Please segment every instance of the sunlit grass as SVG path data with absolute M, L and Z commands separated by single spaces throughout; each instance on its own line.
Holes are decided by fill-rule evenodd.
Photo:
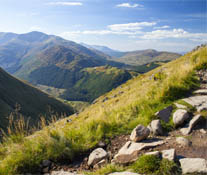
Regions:
M 99 98 L 97 102 L 87 108 L 77 116 L 76 115 L 70 116 L 71 122 L 66 122 L 66 119 L 51 123 L 49 127 L 43 127 L 43 129 L 30 136 L 22 138 L 21 141 L 7 143 L 3 143 L 0 147 L 0 175 L 11 174 L 15 174 L 25 172 L 34 172 L 42 161 L 42 160 L 49 159 L 55 161 L 59 159 L 72 159 L 80 153 L 94 147 L 101 140 L 107 140 L 116 135 L 119 135 L 123 133 L 128 133 L 138 124 L 148 125 L 151 120 L 155 118 L 154 113 L 158 111 L 189 94 L 192 90 L 198 88 L 198 79 L 197 79 L 194 71 L 199 67 L 205 67 L 207 60 L 207 49 L 206 47 L 192 53 L 187 54 L 179 59 L 164 65 L 148 73 L 139 76 L 129 81 L 120 87 L 113 90 L 107 94 Z M 103 101 L 107 96 L 107 100 Z

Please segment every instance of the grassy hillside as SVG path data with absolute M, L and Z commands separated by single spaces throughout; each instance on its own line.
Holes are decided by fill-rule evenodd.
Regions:
M 73 113 L 73 111 L 71 107 L 64 104 L 57 100 L 42 92 L 35 88 L 30 86 L 31 85 L 26 84 L 19 80 L 11 76 L 4 71 L 0 68 L 0 120 L 1 120 L 0 124 L 0 128 L 6 129 L 8 125 L 8 117 L 11 112 L 14 112 L 17 104 L 20 105 L 21 108 L 19 112 L 25 116 L 25 118 L 29 118 L 29 116 L 32 124 L 36 123 L 36 125 L 39 120 L 39 114 L 46 115 L 46 119 L 50 119 L 49 113 L 49 109 L 50 109 L 56 113 L 57 112 L 60 116 L 61 112 L 63 115 L 64 113 L 68 115 Z
M 161 61 L 165 62 L 166 61 L 171 61 L 181 56 L 180 54 L 169 52 L 159 52 L 155 50 L 147 49 L 149 50 L 137 51 L 127 52 L 126 54 L 121 57 L 117 59 L 115 59 L 116 61 L 131 65 L 142 65 L 153 62 Z
M 96 103 L 87 108 L 77 116 L 70 116 L 72 122 L 66 124 L 64 120 L 58 122 L 53 124 L 49 127 L 45 127 L 42 131 L 37 132 L 33 135 L 29 137 L 20 139 L 16 144 L 5 142 L 0 146 L 0 174 L 14 174 L 20 172 L 34 172 L 42 160 L 49 159 L 54 160 L 64 159 L 69 160 L 76 156 L 81 152 L 94 147 L 101 140 L 105 140 L 106 142 L 112 137 L 124 133 L 128 133 L 139 123 L 146 125 L 155 117 L 154 113 L 190 93 L 194 89 L 198 88 L 198 79 L 195 74 L 196 69 L 207 67 L 207 48 L 203 47 L 180 58 L 164 65 L 156 69 L 131 80 L 119 87 L 99 98 Z

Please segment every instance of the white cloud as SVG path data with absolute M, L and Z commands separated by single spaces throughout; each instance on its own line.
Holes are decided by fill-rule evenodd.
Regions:
M 130 8 L 143 7 L 143 5 L 137 4 L 124 3 L 116 5 L 118 7 L 125 7 Z
M 175 38 L 183 38 L 192 40 L 198 39 L 196 40 L 201 39 L 206 39 L 207 41 L 207 34 L 205 33 L 190 33 L 182 29 L 175 29 L 171 30 L 156 30 L 151 32 L 147 32 L 142 36 L 139 38 L 144 39 L 158 39 Z
M 115 31 L 128 31 L 139 30 L 143 28 L 141 27 L 147 27 L 151 26 L 156 25 L 156 22 L 135 22 L 137 23 L 133 23 L 119 24 L 115 24 L 107 26 L 110 30 Z
M 57 5 L 64 6 L 81 6 L 84 4 L 80 2 L 50 2 L 46 4 L 49 5 L 54 5 L 59 6 Z
M 166 29 L 171 27 L 167 25 L 163 26 L 157 27 L 154 27 L 154 29 Z

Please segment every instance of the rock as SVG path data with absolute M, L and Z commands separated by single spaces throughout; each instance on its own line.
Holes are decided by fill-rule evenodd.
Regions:
M 191 133 L 192 129 L 196 126 L 196 124 L 202 120 L 202 116 L 199 114 L 197 115 L 190 120 L 189 125 L 188 127 L 184 128 L 183 128 L 180 130 L 183 135 L 187 135 Z
M 88 163 L 89 166 L 92 166 L 96 164 L 107 157 L 108 154 L 107 153 L 104 149 L 100 148 L 95 149 L 89 156 Z
M 206 106 L 207 104 L 207 95 L 203 95 L 199 96 L 194 96 L 187 98 L 183 99 L 184 101 L 188 103 L 194 107 L 198 110 L 200 108 L 202 107 L 200 106 Z
M 138 125 L 132 132 L 130 136 L 130 140 L 137 142 L 145 139 L 149 136 L 150 132 L 150 130 L 142 125 Z
M 181 165 L 182 172 L 183 174 L 192 173 L 205 173 L 206 175 L 207 171 L 207 161 L 205 159 L 197 158 L 183 158 L 185 159 L 181 159 L 179 160 Z
M 203 129 L 198 130 L 203 134 L 207 134 L 207 131 Z
M 145 153 L 145 155 L 153 155 L 159 157 L 160 157 L 161 153 L 158 151 L 155 151 L 151 152 Z
M 102 160 L 93 166 L 93 168 L 98 169 L 100 168 L 107 163 L 106 159 L 104 159 Z
M 197 89 L 194 93 L 194 94 L 201 95 L 207 95 L 207 89 L 199 89 L 198 91 Z
M 51 165 L 51 161 L 47 160 L 43 160 L 42 162 L 42 166 L 45 167 L 49 167 Z
M 64 171 L 52 171 L 50 175 L 80 175 L 82 174 L 78 174 Z
M 129 172 L 117 172 L 109 174 L 110 175 L 140 175 L 140 174 Z
M 207 111 L 207 104 L 204 104 L 198 107 L 197 106 L 197 110 L 198 112 Z
M 118 154 L 115 155 L 113 161 L 117 163 L 124 164 L 125 164 L 136 161 L 138 157 L 138 154 L 141 150 L 155 147 L 161 145 L 165 143 L 163 140 L 147 140 L 140 142 L 136 143 L 131 141 L 129 141 L 119 150 Z
M 163 131 L 162 126 L 160 120 L 153 120 L 150 124 L 150 131 L 151 131 L 153 135 L 163 135 Z
M 183 137 L 177 137 L 176 140 L 176 142 L 182 146 L 186 147 L 184 146 L 190 146 L 190 141 L 187 139 Z
M 176 110 L 176 111 L 173 115 L 173 123 L 176 125 L 174 126 L 179 126 L 183 124 L 189 117 L 189 115 L 187 111 L 183 109 L 180 109 Z
M 159 111 L 156 113 L 155 114 L 158 118 L 159 116 L 159 120 L 160 119 L 166 122 L 166 123 L 169 122 L 169 119 L 171 115 L 173 108 L 172 106 L 169 106 L 163 109 L 164 110 Z
M 176 152 L 175 149 L 171 149 L 167 150 L 163 150 L 162 153 L 162 158 L 168 159 L 170 161 L 174 161 L 176 156 Z
M 182 109 L 187 109 L 187 107 L 183 105 L 176 103 L 174 103 L 177 108 Z

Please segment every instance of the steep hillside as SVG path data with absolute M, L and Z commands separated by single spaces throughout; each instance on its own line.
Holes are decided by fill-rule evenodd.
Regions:
M 100 141 L 107 143 L 110 143 L 110 139 L 121 134 L 126 134 L 132 131 L 133 128 L 139 124 L 142 124 L 146 126 L 151 122 L 151 120 L 156 118 L 155 113 L 160 110 L 187 96 L 195 89 L 199 87 L 198 78 L 195 73 L 195 70 L 202 69 L 206 69 L 207 65 L 207 47 L 204 47 L 189 53 L 184 56 L 147 73 L 139 76 L 131 80 L 101 97 L 96 100 L 93 105 L 90 106 L 80 113 L 72 116 L 70 116 L 70 121 L 67 119 L 54 123 L 31 136 L 26 138 L 22 138 L 19 142 L 14 144 L 5 142 L 1 147 L 0 152 L 0 175 L 8 174 L 36 172 L 39 166 L 43 160 L 50 160 L 54 162 L 61 160 L 66 160 L 67 164 L 70 164 L 70 161 L 76 165 L 72 160 L 78 157 L 83 157 L 82 153 L 96 147 Z M 165 129 L 172 127 L 171 123 L 162 124 Z M 114 168 L 108 169 L 108 173 L 113 172 Z
M 31 117 L 30 118 L 31 125 L 32 124 L 37 123 L 39 120 L 39 115 L 45 115 L 46 119 L 50 119 L 49 112 L 52 111 L 59 114 L 68 114 L 66 115 L 72 114 L 73 111 L 71 107 L 64 104 L 33 87 L 32 87 L 13 77 L 8 74 L 0 68 L 0 120 L 1 120 L 0 124 L 0 128 L 6 129 L 7 126 L 9 121 L 8 122 L 8 117 L 10 113 L 15 111 L 16 104 L 20 105 L 21 109 L 19 112 L 25 116 L 27 118 Z
M 171 61 L 181 56 L 180 54 L 168 52 L 160 52 L 155 50 L 147 49 L 149 50 L 138 51 L 128 52 L 123 56 L 117 59 L 116 60 L 116 61 L 127 64 L 132 65 L 142 65 L 153 62 L 158 61 L 166 62 L 167 61 Z

